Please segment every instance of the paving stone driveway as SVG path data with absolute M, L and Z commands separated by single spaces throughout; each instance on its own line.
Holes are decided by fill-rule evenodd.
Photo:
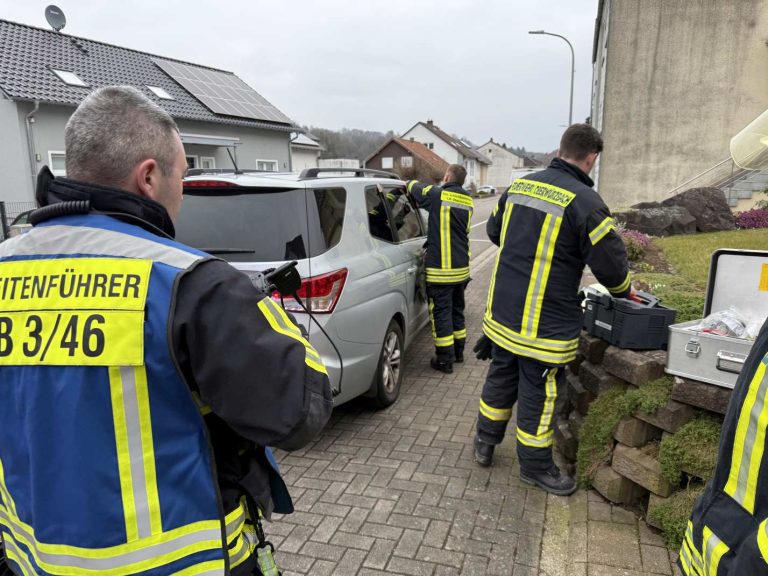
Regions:
M 513 435 L 497 449 L 493 467 L 484 469 L 473 463 L 472 448 L 476 411 L 488 364 L 468 355 L 466 364 L 457 366 L 452 376 L 431 371 L 428 364 L 433 349 L 429 330 L 423 330 L 406 355 L 404 382 L 398 402 L 387 410 L 375 411 L 355 402 L 338 408 L 321 436 L 304 450 L 277 454 L 297 508 L 295 514 L 276 518 L 267 527 L 269 536 L 278 549 L 277 559 L 285 576 L 299 575 L 420 576 L 480 575 L 498 576 L 637 576 L 654 574 L 673 575 L 670 557 L 659 536 L 647 529 L 632 513 L 604 502 L 598 494 L 581 491 L 568 498 L 550 496 L 519 481 Z M 486 258 L 473 269 L 474 280 L 467 289 L 467 325 L 470 347 L 479 336 L 492 260 Z

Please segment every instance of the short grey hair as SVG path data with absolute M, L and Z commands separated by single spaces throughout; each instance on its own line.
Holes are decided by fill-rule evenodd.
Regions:
M 162 174 L 166 176 L 171 174 L 177 151 L 174 144 L 173 134 L 178 132 L 178 128 L 171 116 L 138 90 L 128 86 L 106 86 L 93 91 L 78 107 L 70 118 L 65 129 L 66 170 L 69 178 L 80 181 L 119 187 L 125 183 L 134 167 L 145 159 L 155 159 Z

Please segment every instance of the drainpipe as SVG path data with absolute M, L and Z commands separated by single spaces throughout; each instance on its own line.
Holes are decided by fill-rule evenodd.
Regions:
M 33 124 L 35 121 L 34 116 L 39 110 L 39 101 L 35 100 L 34 103 L 34 107 L 31 112 L 26 115 L 25 119 L 27 135 L 28 150 L 30 162 L 30 167 L 32 179 L 32 184 L 33 196 L 35 190 L 37 177 L 36 162 L 37 164 L 34 141 Z
M 289 163 L 288 170 L 289 172 L 293 172 L 293 161 L 292 148 L 291 143 L 295 140 L 292 133 L 289 133 L 288 152 L 288 159 Z M 298 137 L 298 132 L 296 137 L 297 139 Z

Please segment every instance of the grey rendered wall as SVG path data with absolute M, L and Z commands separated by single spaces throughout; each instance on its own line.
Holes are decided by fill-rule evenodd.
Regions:
M 181 133 L 239 138 L 243 144 L 236 147 L 236 152 L 238 167 L 242 169 L 256 169 L 256 160 L 278 160 L 280 171 L 287 171 L 289 167 L 289 150 L 290 134 L 286 132 L 281 132 L 215 124 L 182 120 L 177 120 Z M 214 156 L 217 168 L 231 168 L 232 164 L 225 148 L 194 145 L 185 145 L 185 151 L 189 154 L 200 156 Z
M 768 3 L 763 0 L 742 0 L 731 2 L 712 0 L 673 2 L 666 0 L 611 0 L 602 131 L 606 143 L 600 164 L 599 191 L 612 208 L 625 207 L 641 201 L 661 199 L 671 189 L 728 157 L 730 138 L 768 107 L 768 49 L 765 32 L 768 27 Z
M 21 114 L 15 102 L 0 97 L 0 201 L 11 202 L 27 202 L 33 199 L 31 170 L 29 165 L 25 131 L 24 117 L 25 112 Z
M 18 110 L 8 110 L 17 106 L 12 102 L 0 100 L 0 154 L 0 172 L 9 174 L 10 180 L 3 177 L 2 199 L 10 201 L 32 201 L 34 197 L 28 159 L 26 134 L 24 130 L 24 117 L 34 106 L 30 103 L 18 103 Z M 255 168 L 256 159 L 278 160 L 281 170 L 288 170 L 289 133 L 180 120 L 178 124 L 181 132 L 187 133 L 241 138 L 242 144 L 236 148 L 239 168 Z M 36 161 L 35 172 L 48 163 L 50 152 L 64 152 L 64 127 L 75 108 L 42 104 L 36 115 L 33 130 L 35 149 L 40 159 Z M 232 166 L 225 148 L 190 145 L 184 149 L 190 154 L 215 157 L 217 168 L 227 168 Z M 14 119 L 14 111 L 17 130 L 7 129 L 5 119 L 12 126 Z M 15 185 L 6 187 L 5 181 L 13 181 Z

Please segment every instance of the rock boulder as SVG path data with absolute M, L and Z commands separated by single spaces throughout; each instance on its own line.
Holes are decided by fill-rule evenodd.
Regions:
M 663 201 L 661 206 L 675 206 L 685 208 L 696 220 L 696 229 L 700 232 L 709 232 L 725 230 L 731 230 L 735 228 L 735 218 L 728 204 L 724 194 L 719 188 L 692 188 Z
M 664 206 L 658 207 L 635 209 L 615 214 L 616 219 L 625 223 L 626 227 L 654 236 L 666 236 L 695 233 L 697 229 L 697 221 L 688 209 L 678 206 Z

